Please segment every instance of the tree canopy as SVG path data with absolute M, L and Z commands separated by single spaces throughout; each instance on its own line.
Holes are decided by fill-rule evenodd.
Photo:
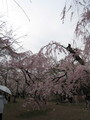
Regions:
M 16 41 L 12 35 L 14 35 L 13 34 L 12 30 L 6 33 L 2 30 L 4 26 L 2 22 L 0 25 L 0 76 L 0 84 L 8 85 L 11 89 L 13 94 L 14 95 L 18 96 L 19 94 L 26 95 L 26 94 L 30 97 L 29 101 L 33 101 L 37 104 L 40 109 L 42 108 L 42 105 L 45 105 L 51 95 L 58 95 L 62 96 L 80 94 L 86 94 L 90 89 L 90 33 L 89 29 L 90 25 L 90 0 L 81 0 L 83 1 L 76 0 L 72 0 L 72 3 L 70 4 L 68 8 L 67 7 L 68 4 L 66 2 L 62 13 L 62 18 L 60 18 L 64 21 L 66 14 L 66 12 L 71 10 L 71 16 L 72 18 L 74 13 L 75 15 L 74 9 L 79 9 L 80 13 L 78 22 L 77 23 L 75 31 L 76 37 L 77 38 L 78 36 L 80 40 L 83 40 L 84 48 L 82 51 L 80 48 L 72 48 L 71 43 L 66 46 L 64 46 L 59 43 L 53 41 L 46 45 L 42 47 L 38 53 L 34 54 L 30 51 L 23 52 L 18 53 L 13 45 Z M 62 52 L 64 55 L 63 59 L 61 59 L 60 56 Z M 60 58 L 59 60 L 55 58 L 59 57 Z

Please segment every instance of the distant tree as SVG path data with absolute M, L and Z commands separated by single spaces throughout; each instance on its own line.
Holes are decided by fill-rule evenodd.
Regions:
M 16 76 L 12 77 L 11 76 L 11 71 L 13 71 L 12 66 L 10 66 L 10 60 L 17 57 L 18 54 L 14 45 L 17 45 L 18 43 L 16 39 L 14 37 L 13 32 L 10 28 L 10 31 L 8 27 L 7 29 L 7 25 L 5 21 L 4 23 L 0 18 L 0 69 L 1 67 L 0 72 L 0 84 L 5 85 L 11 88 L 11 83 L 14 83 L 12 82 L 11 82 L 11 78 L 13 78 Z
M 13 31 L 10 29 L 11 30 L 7 30 L 7 26 L 6 22 L 2 22 L 2 19 L 0 22 L 0 57 L 14 56 L 15 56 L 16 52 L 15 47 L 14 49 L 14 45 L 18 42 L 14 39 Z M 5 59 L 6 59 L 6 58 L 5 57 Z
M 42 106 L 45 105 L 46 107 L 46 99 L 49 94 L 47 87 L 47 85 L 49 85 L 45 80 L 48 76 L 46 74 L 49 68 L 51 67 L 52 63 L 50 60 L 50 58 L 45 57 L 43 53 L 41 53 L 33 54 L 29 52 L 24 52 L 26 53 L 22 53 L 18 54 L 18 55 L 17 59 L 13 58 L 12 62 L 11 60 L 11 65 L 14 69 L 18 69 L 19 71 L 18 73 L 20 74 L 21 73 L 23 77 L 21 81 L 23 81 L 18 83 L 22 84 L 18 86 L 23 86 L 24 89 L 21 90 L 25 90 L 26 94 L 30 96 L 28 97 L 32 98 L 28 100 L 31 101 L 32 101 L 33 98 L 33 101 L 36 105 L 37 107 L 34 109 L 41 109 L 46 108 Z

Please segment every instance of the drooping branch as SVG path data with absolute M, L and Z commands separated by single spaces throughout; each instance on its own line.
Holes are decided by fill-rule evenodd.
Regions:
M 27 80 L 26 74 L 24 70 L 24 69 L 21 68 L 22 71 L 24 75 L 25 79 L 25 83 L 29 86 L 30 86 L 30 81 Z
M 52 81 L 58 82 L 61 78 L 66 77 L 67 79 L 67 72 L 65 70 L 61 70 L 58 72 L 63 72 L 63 75 L 58 76 L 53 78 Z
M 33 84 L 34 82 L 32 78 L 32 75 L 29 71 L 24 69 L 24 70 L 28 76 L 29 78 L 32 82 Z
M 67 47 L 65 47 L 59 43 L 55 42 L 51 41 L 53 42 L 51 42 L 47 45 L 40 49 L 42 50 L 38 51 L 41 53 L 43 52 L 45 55 L 49 55 L 50 57 L 50 54 L 54 52 L 55 54 L 58 50 L 58 53 L 60 53 L 64 52 L 66 55 L 66 51 L 65 50 L 69 51 L 73 56 L 75 60 L 79 62 L 81 65 L 85 65 L 85 63 L 83 59 L 78 55 L 76 50 L 71 47 L 71 43 L 70 45 L 69 43 Z M 52 55 L 53 55 L 54 54 L 52 54 Z
M 77 54 L 75 50 L 71 47 L 71 44 L 68 44 L 68 47 L 66 48 L 72 55 L 73 53 L 73 56 L 75 59 L 76 60 L 82 65 L 85 65 L 85 63 L 83 59 L 78 55 Z

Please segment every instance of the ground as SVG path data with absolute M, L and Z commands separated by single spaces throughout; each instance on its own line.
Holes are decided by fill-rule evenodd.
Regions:
M 51 103 L 50 101 L 49 105 L 49 109 L 46 111 L 45 112 L 41 111 L 32 111 L 30 112 L 29 110 L 25 110 L 25 108 L 23 108 L 22 104 L 22 100 L 20 100 L 16 103 L 8 103 L 5 107 L 3 116 L 3 120 L 90 120 L 90 110 L 85 109 L 85 105 L 84 103 L 74 104 L 62 104 L 56 105 L 55 103 Z

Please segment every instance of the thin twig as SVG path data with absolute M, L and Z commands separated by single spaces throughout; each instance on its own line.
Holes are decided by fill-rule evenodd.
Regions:
M 14 0 L 13 0 L 17 5 L 23 12 L 29 21 L 30 21 L 30 19 L 23 8 Z

